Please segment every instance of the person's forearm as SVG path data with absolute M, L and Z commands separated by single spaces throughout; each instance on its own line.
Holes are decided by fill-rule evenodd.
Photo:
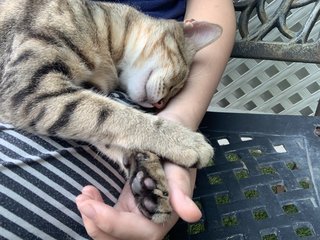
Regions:
M 198 52 L 195 57 L 186 85 L 180 93 L 176 97 L 172 99 L 163 111 L 159 115 L 179 122 L 185 126 L 193 130 L 197 129 L 206 111 L 225 68 L 233 46 L 235 34 L 235 21 L 234 10 L 232 0 L 188 0 L 187 5 L 187 9 L 185 19 L 194 19 L 198 21 L 206 21 L 218 24 L 224 29 L 221 37 L 217 41 Z

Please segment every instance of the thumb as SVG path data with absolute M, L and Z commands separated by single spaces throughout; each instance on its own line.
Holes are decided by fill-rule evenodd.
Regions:
M 201 217 L 201 212 L 197 206 L 192 200 L 190 196 L 191 196 L 193 191 L 196 175 L 196 169 L 190 169 L 188 170 L 171 163 L 167 162 L 164 165 L 165 172 L 168 180 L 168 184 L 170 196 L 170 202 L 174 210 L 178 215 L 180 217 L 184 220 L 188 222 L 193 222 L 198 221 Z
M 82 190 L 82 194 L 93 200 L 97 200 L 98 201 L 103 202 L 102 196 L 101 195 L 98 189 L 93 186 L 87 185 L 89 186 L 85 186 Z
M 182 192 L 181 189 L 177 188 L 175 189 L 171 189 L 170 193 L 171 195 L 171 204 L 174 210 L 184 221 L 189 222 L 194 222 L 198 221 L 201 217 L 202 216 L 201 212 L 197 206 L 190 197 Z

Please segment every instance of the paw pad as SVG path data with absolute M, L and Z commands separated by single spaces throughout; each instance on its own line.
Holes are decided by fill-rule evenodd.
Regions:
M 160 160 L 156 155 L 146 152 L 148 153 L 141 153 L 133 154 L 130 160 L 131 162 L 134 161 L 134 164 L 130 164 L 130 170 L 131 174 L 130 179 L 130 186 L 136 201 L 138 207 L 142 213 L 144 215 L 155 222 L 160 223 L 164 222 L 168 219 L 170 215 L 172 210 L 169 201 L 167 188 L 167 184 L 165 176 Z

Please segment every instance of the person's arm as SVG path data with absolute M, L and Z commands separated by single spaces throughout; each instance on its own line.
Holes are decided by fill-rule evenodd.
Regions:
M 183 90 L 174 98 L 169 103 L 159 116 L 166 119 L 177 122 L 191 129 L 196 130 L 210 102 L 217 85 L 223 72 L 233 46 L 235 30 L 235 21 L 232 0 L 189 0 L 187 4 L 186 20 L 192 18 L 200 21 L 203 20 L 219 24 L 223 29 L 222 36 L 216 42 L 197 53 L 191 71 L 187 84 Z M 136 239 L 143 240 L 162 239 L 174 224 L 177 220 L 177 216 L 173 216 L 171 220 L 166 224 L 155 224 L 142 216 L 136 206 L 128 184 L 126 186 L 122 192 L 118 202 L 114 208 L 104 204 L 98 190 L 92 187 L 88 187 L 83 190 L 83 194 L 79 195 L 77 199 L 77 204 L 83 218 L 86 229 L 90 236 L 94 239 Z M 196 221 L 200 218 L 201 214 L 195 204 L 192 202 L 191 197 L 193 191 L 195 178 L 195 170 L 187 170 L 170 163 L 165 163 L 165 172 L 168 179 L 170 199 L 171 205 L 178 216 L 189 222 Z
M 191 129 L 196 130 L 202 119 L 206 111 L 226 66 L 228 60 L 233 46 L 235 35 L 235 18 L 232 0 L 189 0 L 187 3 L 187 9 L 185 19 L 196 19 L 198 22 L 202 20 L 218 24 L 224 29 L 221 37 L 217 41 L 198 52 L 195 57 L 187 83 L 183 90 L 175 97 L 171 100 L 164 110 L 159 115 L 159 116 L 176 121 Z
M 197 129 L 208 107 L 226 66 L 234 43 L 236 27 L 235 14 L 232 0 L 188 0 L 185 20 L 190 19 L 195 19 L 198 21 L 208 21 L 220 25 L 223 30 L 222 34 L 217 41 L 201 50 L 196 54 L 186 86 L 182 90 L 178 95 L 171 100 L 164 110 L 159 113 L 158 116 L 181 124 L 193 130 Z M 197 221 L 201 216 L 195 204 L 191 204 L 191 200 L 187 198 L 192 196 L 196 175 L 196 169 L 191 169 L 188 171 L 180 167 L 168 162 L 164 166 L 169 183 L 171 198 L 171 203 L 178 216 L 189 222 Z

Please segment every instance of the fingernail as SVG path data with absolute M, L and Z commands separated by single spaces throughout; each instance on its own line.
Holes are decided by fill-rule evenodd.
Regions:
M 94 219 L 96 215 L 96 212 L 93 206 L 92 208 L 92 205 L 88 204 L 82 204 L 84 205 L 80 205 L 79 208 L 80 212 L 86 216 L 87 217 L 91 219 Z
M 91 199 L 89 197 L 84 194 L 81 194 L 76 197 L 76 201 L 77 203 L 81 203 L 82 202 Z

